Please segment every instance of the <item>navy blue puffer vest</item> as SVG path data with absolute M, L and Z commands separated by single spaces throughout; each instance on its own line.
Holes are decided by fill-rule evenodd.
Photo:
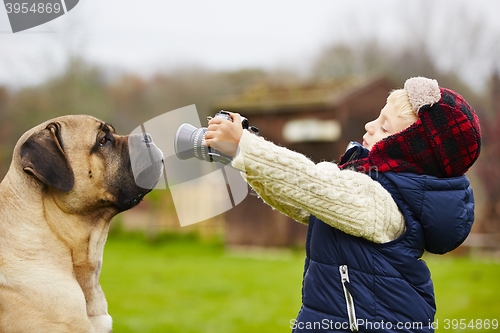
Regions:
M 436 309 L 433 287 L 429 270 L 421 258 L 425 250 L 434 253 L 445 253 L 452 250 L 462 243 L 469 233 L 474 219 L 474 201 L 471 187 L 466 176 L 445 179 L 405 173 L 382 173 L 371 176 L 390 193 L 404 215 L 406 222 L 406 231 L 396 240 L 383 244 L 376 244 L 367 240 L 349 235 L 326 224 L 314 216 L 310 217 L 306 246 L 306 257 L 303 281 L 303 304 L 296 321 L 292 322 L 293 332 L 343 332 L 348 331 L 371 332 L 433 332 L 432 326 Z

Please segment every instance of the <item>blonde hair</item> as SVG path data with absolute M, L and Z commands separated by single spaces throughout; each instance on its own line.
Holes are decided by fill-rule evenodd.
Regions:
M 387 99 L 387 103 L 392 102 L 394 106 L 397 111 L 397 115 L 408 121 L 415 122 L 418 118 L 417 114 L 414 112 L 412 107 L 410 103 L 408 95 L 405 89 L 398 89 L 392 91 L 389 95 Z

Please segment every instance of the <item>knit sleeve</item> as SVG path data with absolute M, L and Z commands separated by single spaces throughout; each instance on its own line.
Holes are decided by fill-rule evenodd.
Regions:
M 364 238 L 377 243 L 384 243 L 396 239 L 405 231 L 405 223 L 404 218 L 390 194 L 378 183 L 365 174 L 347 170 L 340 170 L 335 163 L 325 162 L 316 164 L 303 155 L 272 143 L 247 131 L 243 131 L 239 146 L 239 152 L 232 162 L 232 166 L 242 171 L 246 180 L 259 196 L 268 204 L 299 222 L 307 223 L 309 215 L 314 215 L 333 227 L 352 235 Z

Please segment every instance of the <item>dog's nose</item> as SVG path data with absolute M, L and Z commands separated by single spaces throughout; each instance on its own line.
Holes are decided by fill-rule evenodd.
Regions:
M 152 136 L 145 132 L 138 134 L 133 134 L 129 136 L 129 153 L 132 170 L 136 184 L 136 185 L 145 189 L 153 189 L 160 178 L 163 168 L 163 152 L 154 144 Z
M 147 144 L 152 143 L 153 141 L 153 140 L 150 134 L 146 133 L 143 134 L 143 140 L 141 140 Z

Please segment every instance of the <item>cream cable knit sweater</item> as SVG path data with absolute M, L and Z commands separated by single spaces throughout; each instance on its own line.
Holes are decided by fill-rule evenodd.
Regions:
M 405 231 L 405 223 L 404 218 L 390 194 L 378 183 L 365 174 L 347 170 L 341 171 L 336 164 L 329 162 L 323 162 L 315 164 L 304 155 L 276 145 L 244 130 L 239 145 L 239 152 L 232 162 L 232 166 L 242 171 L 245 179 L 260 197 L 269 205 L 297 221 L 306 224 L 311 214 L 319 218 L 327 224 L 351 235 L 364 238 L 377 243 L 386 243 L 399 237 Z

